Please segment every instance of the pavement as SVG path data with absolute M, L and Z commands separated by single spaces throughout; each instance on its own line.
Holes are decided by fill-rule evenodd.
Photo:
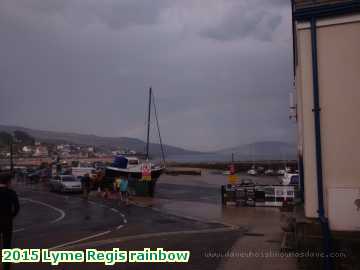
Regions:
M 66 194 L 50 193 L 45 186 L 26 186 L 22 184 L 14 186 L 21 199 L 21 211 L 15 222 L 14 235 L 14 247 L 27 248 L 51 248 L 57 250 L 83 250 L 87 248 L 108 249 L 115 247 L 125 250 L 141 250 L 146 247 L 155 248 L 161 247 L 167 250 L 188 250 L 192 253 L 188 264 L 123 264 L 112 267 L 98 264 L 62 264 L 55 267 L 48 264 L 16 264 L 12 269 L 120 269 L 147 269 L 151 267 L 158 269 L 211 269 L 215 270 L 238 269 L 298 269 L 294 257 L 285 259 L 270 253 L 279 251 L 282 237 L 280 226 L 280 213 L 277 208 L 221 207 L 219 186 L 227 181 L 225 176 L 214 175 L 209 171 L 205 171 L 202 176 L 174 176 L 162 175 L 158 182 L 155 198 L 132 197 L 129 205 L 121 204 L 116 196 L 105 199 L 93 192 L 88 201 L 81 198 L 80 194 Z M 260 178 L 256 180 L 268 183 L 278 183 L 278 178 Z
M 227 252 L 213 251 L 211 256 L 222 257 L 221 263 L 217 269 L 220 270 L 245 269 L 270 269 L 285 270 L 297 269 L 297 260 L 294 258 L 284 258 L 280 249 L 283 233 L 280 227 L 280 213 L 278 209 L 274 208 L 263 208 L 239 207 L 229 206 L 225 208 L 211 203 L 197 203 L 186 201 L 175 201 L 164 199 L 136 198 L 134 203 L 143 207 L 151 207 L 160 211 L 175 214 L 175 215 L 206 222 L 219 223 L 232 228 L 241 228 L 246 231 L 238 238 Z
M 211 255 L 223 257 L 217 270 L 246 269 L 297 269 L 297 262 L 296 258 L 288 257 L 284 258 L 282 253 L 280 253 L 280 247 L 283 235 L 280 225 L 281 214 L 279 209 L 270 207 L 239 207 L 231 206 L 223 207 L 220 202 L 220 193 L 219 184 L 227 184 L 227 177 L 216 175 L 212 175 L 211 171 L 205 170 L 202 177 L 191 176 L 171 177 L 170 176 L 164 177 L 159 181 L 156 195 L 154 198 L 142 197 L 137 197 L 132 200 L 136 205 L 144 207 L 150 207 L 159 211 L 206 222 L 219 223 L 229 227 L 246 229 L 246 232 L 240 236 L 227 253 L 215 252 Z M 279 178 L 275 177 L 251 177 L 255 182 L 263 184 L 279 184 Z M 191 196 L 191 191 L 197 194 L 197 196 Z M 249 176 L 241 175 L 243 179 Z

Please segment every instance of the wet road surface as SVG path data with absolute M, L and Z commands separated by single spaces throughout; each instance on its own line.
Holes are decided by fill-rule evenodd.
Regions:
M 13 246 L 20 248 L 54 248 L 58 250 L 68 249 L 75 250 L 83 250 L 87 248 L 108 249 L 116 247 L 126 250 L 142 250 L 146 247 L 153 248 L 159 247 L 170 250 L 190 250 L 192 254 L 189 264 L 172 265 L 171 269 L 205 269 L 216 269 L 221 258 L 214 258 L 210 260 L 203 254 L 210 249 L 227 251 L 243 232 L 241 229 L 226 228 L 221 224 L 194 220 L 177 216 L 148 208 L 122 204 L 115 200 L 107 200 L 93 196 L 87 202 L 78 194 L 61 194 L 48 192 L 46 188 L 33 186 L 29 187 L 19 185 L 15 187 L 19 196 L 21 205 L 21 212 L 15 220 Z M 42 262 L 42 264 L 13 264 L 13 269 L 107 269 L 110 267 L 100 264 L 78 264 L 74 265 L 62 264 L 56 267 Z M 127 264 L 125 269 L 147 269 L 154 264 Z M 185 188 L 181 193 L 190 194 L 190 200 L 195 190 Z M 169 269 L 169 265 L 157 265 L 156 269 Z M 203 193 L 209 193 L 212 201 L 216 202 L 214 195 L 210 195 L 211 189 Z M 117 264 L 112 269 L 118 269 L 123 265 Z M 174 187 L 168 187 L 170 192 Z M 166 193 L 163 186 L 163 192 Z
M 15 186 L 21 201 L 21 211 L 15 222 L 13 246 L 21 248 L 54 248 L 58 250 L 83 250 L 87 248 L 92 248 L 108 250 L 117 247 L 123 250 L 142 250 L 146 248 L 163 248 L 167 250 L 191 250 L 190 260 L 188 264 L 117 264 L 112 267 L 101 264 L 62 264 L 55 267 L 46 263 L 38 264 L 20 264 L 14 265 L 13 269 L 146 269 L 153 267 L 157 269 L 217 269 L 222 259 L 218 257 L 209 257 L 205 255 L 209 252 L 225 253 L 230 250 L 236 241 L 242 238 L 248 228 L 257 228 L 265 232 L 263 227 L 255 226 L 258 216 L 264 217 L 269 216 L 273 223 L 277 222 L 275 209 L 241 209 L 222 209 L 220 203 L 220 185 L 227 182 L 226 176 L 206 174 L 205 176 L 171 176 L 163 175 L 158 183 L 155 196 L 160 202 L 160 207 L 141 207 L 132 204 L 127 206 L 116 200 L 105 199 L 95 196 L 91 196 L 89 201 L 83 200 L 80 194 L 61 194 L 48 192 L 47 187 L 19 185 Z M 257 180 L 269 184 L 278 182 L 278 178 L 257 178 Z M 231 227 L 224 225 L 228 221 L 234 221 L 234 216 L 237 226 Z

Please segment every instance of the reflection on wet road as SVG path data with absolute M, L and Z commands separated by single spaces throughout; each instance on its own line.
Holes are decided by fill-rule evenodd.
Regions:
M 41 191 L 25 190 L 19 189 L 21 208 L 20 214 L 15 221 L 15 238 L 14 245 L 18 247 L 31 247 L 48 248 L 59 245 L 62 243 L 75 241 L 93 235 L 97 235 L 109 231 L 118 229 L 119 226 L 124 224 L 124 220 L 125 216 L 119 211 L 114 211 L 107 207 L 99 203 L 91 203 L 77 196 L 63 196 L 56 194 Z

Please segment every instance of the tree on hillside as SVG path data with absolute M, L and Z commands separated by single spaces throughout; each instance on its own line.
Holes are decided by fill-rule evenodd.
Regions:
M 12 173 L 13 171 L 14 164 L 13 161 L 13 145 L 14 139 L 12 135 L 12 134 L 5 132 L 0 132 L 0 147 L 5 149 L 9 147 L 10 155 L 10 169 Z
M 13 142 L 13 137 L 10 133 L 4 132 L 0 132 L 0 145 L 5 146 L 6 144 L 6 146 Z
M 34 145 L 35 143 L 35 139 L 27 133 L 23 131 L 16 130 L 15 132 L 14 130 L 14 137 L 19 143 L 29 145 Z

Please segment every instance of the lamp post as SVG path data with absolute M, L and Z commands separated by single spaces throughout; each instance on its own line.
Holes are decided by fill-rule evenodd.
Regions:
M 13 142 L 11 141 L 9 142 L 10 152 L 10 172 L 13 177 L 14 168 L 13 155 Z

